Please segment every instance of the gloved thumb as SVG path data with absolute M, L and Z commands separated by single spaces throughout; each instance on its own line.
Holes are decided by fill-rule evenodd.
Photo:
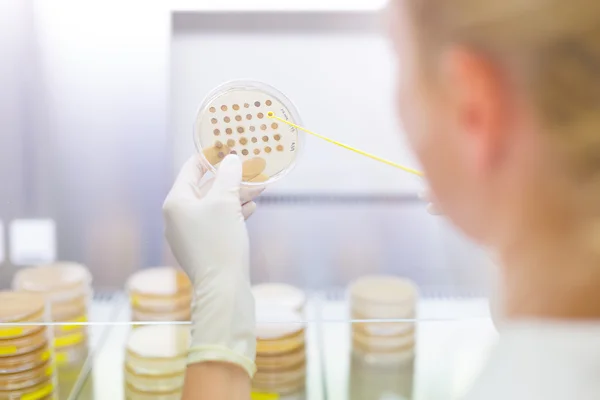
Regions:
M 221 162 L 217 171 L 212 188 L 212 191 L 217 191 L 221 192 L 230 191 L 239 191 L 242 179 L 242 164 L 240 158 L 236 155 L 230 154 Z

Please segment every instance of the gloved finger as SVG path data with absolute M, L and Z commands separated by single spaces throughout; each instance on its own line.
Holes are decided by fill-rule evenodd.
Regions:
M 256 203 L 252 201 L 247 203 L 242 206 L 242 213 L 243 215 L 245 220 L 246 220 L 253 214 L 257 207 Z
M 247 187 L 242 187 L 240 190 L 240 200 L 242 204 L 245 204 L 253 200 L 262 194 L 265 188 L 263 187 L 256 188 L 252 187 L 253 188 Z
M 216 174 L 211 191 L 212 192 L 222 193 L 227 192 L 234 192 L 239 194 L 240 186 L 242 178 L 242 164 L 240 158 L 236 155 L 230 155 L 232 154 L 226 156 L 222 162 L 221 162 Z
M 203 152 L 204 156 L 208 161 L 211 165 L 215 166 L 219 164 L 223 160 L 226 155 L 230 153 L 230 148 L 224 144 L 220 144 L 220 147 L 214 146 L 204 149 Z
M 254 200 L 256 198 L 264 191 L 265 187 L 246 187 L 242 186 L 240 189 L 240 202 L 242 205 Z M 204 197 L 210 190 L 212 187 L 215 179 L 214 177 L 205 181 L 197 190 L 197 196 L 200 198 Z
M 198 155 L 194 155 L 186 162 L 180 171 L 170 192 L 168 197 L 187 198 L 196 198 L 197 194 L 198 184 L 206 172 L 206 168 L 202 164 Z
M 251 159 L 244 162 L 242 166 L 242 179 L 245 181 L 250 181 L 263 172 L 266 167 L 266 160 L 260 157 L 256 157 Z

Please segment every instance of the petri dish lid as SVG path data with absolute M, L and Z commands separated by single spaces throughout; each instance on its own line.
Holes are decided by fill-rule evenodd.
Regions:
M 55 380 L 53 377 L 49 377 L 47 380 L 36 385 L 22 389 L 10 391 L 0 391 L 0 400 L 13 400 L 36 399 L 44 400 L 49 399 L 54 399 L 53 395 L 57 389 Z
M 42 318 L 44 317 L 45 303 L 45 299 L 43 296 L 32 293 L 1 291 L 0 294 L 0 323 L 12 323 L 25 321 L 30 322 L 44 322 L 43 320 L 37 321 L 31 321 L 30 317 L 38 315 Z
M 182 391 L 178 390 L 170 392 L 153 392 L 141 391 L 133 387 L 129 384 L 125 384 L 125 389 L 126 399 L 131 400 L 181 400 L 182 395 Z
M 164 322 L 173 321 L 190 321 L 191 317 L 191 307 L 189 306 L 181 309 L 167 312 L 150 312 L 143 310 L 135 309 L 135 308 L 131 310 L 131 319 L 136 322 L 155 322 L 160 321 Z
M 92 279 L 90 272 L 86 267 L 80 264 L 68 262 L 63 262 L 22 269 L 15 276 L 13 282 L 13 288 L 19 290 L 42 293 L 46 294 L 51 301 L 64 301 L 80 295 L 89 292 Z
M 270 340 L 290 336 L 302 331 L 305 327 L 305 323 L 300 313 L 296 311 L 281 308 L 259 307 L 258 306 L 256 316 L 257 325 L 256 330 L 256 338 L 261 339 Z
M 290 352 L 277 354 L 263 354 L 257 353 L 255 361 L 258 371 L 278 371 L 288 369 L 292 369 L 297 366 L 306 362 L 306 347 L 303 345 L 297 349 Z
M 305 305 L 306 299 L 305 293 L 301 290 L 291 285 L 278 283 L 264 283 L 252 287 L 252 292 L 259 307 L 275 306 L 282 307 L 297 311 L 301 311 Z
M 87 314 L 88 304 L 91 298 L 91 291 L 88 295 L 84 295 L 73 298 L 70 302 L 55 302 L 49 306 L 52 319 L 55 322 L 65 322 L 72 321 L 76 319 L 80 319 Z
M 298 129 L 268 116 L 271 112 L 278 117 L 297 125 L 301 125 L 300 117 L 293 103 L 283 94 L 273 87 L 261 82 L 239 80 L 228 82 L 219 86 L 209 93 L 202 103 L 197 114 L 194 129 L 194 140 L 206 167 L 214 172 L 223 158 L 229 153 L 237 154 L 243 162 L 243 183 L 248 186 L 262 186 L 273 182 L 285 176 L 295 165 L 300 148 L 302 135 Z
M 355 343 L 359 345 L 364 349 L 368 349 L 374 351 L 391 351 L 404 350 L 415 346 L 415 337 L 414 332 L 405 334 L 390 336 L 372 336 L 356 330 L 352 332 L 352 337 Z
M 378 275 L 380 276 L 367 276 L 360 278 L 350 285 L 349 292 L 353 302 L 361 302 L 361 301 L 380 304 L 403 304 L 409 302 L 415 302 L 418 294 L 417 286 L 410 280 L 393 276 Z
M 189 326 L 172 325 L 157 325 L 155 326 L 141 326 L 131 331 L 127 343 L 127 350 L 140 357 L 145 358 L 175 358 L 187 355 L 191 340 L 191 332 Z
M 30 353 L 9 357 L 0 357 L 0 374 L 10 374 L 33 369 L 49 360 L 51 356 L 51 350 L 47 347 L 43 347 Z
M 171 296 L 176 295 L 182 291 L 190 290 L 191 286 L 191 282 L 186 274 L 180 269 L 172 267 L 156 267 L 152 268 L 146 269 L 137 272 L 130 277 L 127 283 L 127 287 L 129 291 L 139 294 L 153 296 Z
M 290 369 L 281 369 L 277 371 L 257 371 L 253 379 L 253 383 L 261 383 L 266 385 L 270 385 L 278 383 L 295 382 L 306 377 L 306 363 L 301 363 Z
M 169 392 L 181 390 L 183 386 L 185 373 L 184 371 L 176 371 L 170 374 L 156 375 L 146 375 L 140 374 L 135 371 L 129 366 L 125 364 L 125 380 L 128 385 L 137 390 L 148 392 Z
M 11 339 L 6 339 L 0 340 L 0 357 L 6 357 L 15 356 L 28 353 L 43 347 L 47 347 L 49 338 L 48 331 L 44 328 L 37 331 L 26 336 L 22 336 Z

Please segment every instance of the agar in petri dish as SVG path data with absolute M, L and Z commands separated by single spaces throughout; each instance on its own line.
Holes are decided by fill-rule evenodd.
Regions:
M 273 113 L 278 117 L 297 125 L 301 125 L 299 114 L 291 101 L 275 88 L 260 82 L 250 81 L 232 81 L 216 88 L 208 95 L 199 108 L 194 127 L 194 140 L 198 151 L 202 153 L 205 165 L 214 172 L 226 154 L 237 154 L 242 160 L 244 172 L 243 184 L 249 186 L 263 186 L 284 177 L 295 166 L 303 135 L 297 128 L 269 121 L 267 116 Z M 233 142 L 225 142 L 228 148 L 219 148 L 216 152 L 214 138 L 217 130 L 230 136 Z M 253 168 L 254 176 L 249 172 L 247 163 L 256 157 L 264 160 L 264 171 L 258 171 Z M 259 127 L 261 136 L 242 140 L 246 132 L 257 132 L 257 127 L 251 124 L 255 118 L 263 120 Z M 262 143 L 274 140 L 281 143 L 276 152 L 270 147 L 266 148 L 259 143 L 259 138 Z M 237 142 L 248 148 L 232 150 Z M 242 105 L 245 110 L 243 114 L 238 115 Z M 235 126 L 226 124 L 235 119 Z

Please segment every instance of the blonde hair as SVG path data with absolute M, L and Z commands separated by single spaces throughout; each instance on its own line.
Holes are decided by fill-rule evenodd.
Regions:
M 455 43 L 469 46 L 511 69 L 525 85 L 525 90 L 540 118 L 549 130 L 552 147 L 557 157 L 562 158 L 569 164 L 561 166 L 588 182 L 590 178 L 600 179 L 600 0 L 405 0 L 415 29 L 415 34 L 425 57 L 437 54 L 445 46 Z

